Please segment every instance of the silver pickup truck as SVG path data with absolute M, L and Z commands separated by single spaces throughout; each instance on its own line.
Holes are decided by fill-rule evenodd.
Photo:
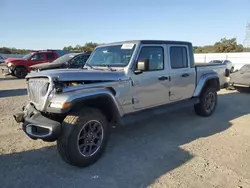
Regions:
M 212 115 L 216 108 L 217 102 L 217 92 L 223 84 L 224 78 L 228 76 L 224 66 L 219 65 L 203 64 L 195 65 L 192 44 L 188 42 L 170 41 L 138 40 L 113 43 L 98 46 L 91 55 L 83 69 L 63 69 L 42 71 L 37 73 L 32 73 L 26 76 L 29 99 L 28 104 L 23 107 L 23 111 L 14 115 L 16 121 L 22 124 L 23 130 L 31 139 L 41 139 L 48 142 L 57 141 L 57 147 L 60 155 L 64 161 L 74 166 L 83 167 L 90 165 L 97 161 L 104 152 L 107 143 L 110 128 L 121 125 L 132 124 L 175 109 L 193 106 L 196 114 L 205 117 Z

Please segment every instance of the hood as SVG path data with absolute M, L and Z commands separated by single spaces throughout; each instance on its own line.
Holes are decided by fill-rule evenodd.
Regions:
M 61 65 L 65 64 L 63 63 L 58 63 L 48 62 L 46 63 L 41 63 L 36 65 L 30 66 L 32 69 L 46 69 L 53 68 L 57 68 L 61 67 Z
M 4 61 L 8 62 L 19 61 L 24 61 L 24 59 L 20 58 L 8 58 Z
M 117 71 L 101 70 L 97 70 L 71 69 L 53 69 L 51 70 L 46 70 L 36 73 L 31 73 L 26 76 L 26 78 L 45 77 L 56 78 L 60 81 L 88 81 L 86 80 L 93 81 L 97 81 L 101 80 L 105 81 L 124 80 L 126 80 L 127 79 L 124 71 Z

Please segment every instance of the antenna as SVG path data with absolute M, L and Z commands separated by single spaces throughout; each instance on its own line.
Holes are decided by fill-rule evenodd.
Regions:
M 244 41 L 243 46 L 246 48 L 250 48 L 250 22 L 248 22 L 246 26 L 246 32 Z

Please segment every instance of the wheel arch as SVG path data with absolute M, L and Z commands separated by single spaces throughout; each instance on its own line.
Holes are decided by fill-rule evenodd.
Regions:
M 23 68 L 27 70 L 27 68 L 23 65 L 16 65 L 14 69 L 15 70 L 18 68 Z
M 72 105 L 69 110 L 70 111 L 77 111 L 84 107 L 90 107 L 99 109 L 107 118 L 108 121 L 111 122 L 115 122 L 123 115 L 123 111 L 118 101 L 116 100 L 115 95 L 115 91 L 111 88 L 109 89 L 107 89 L 106 92 L 102 92 L 100 93 L 94 94 L 87 96 L 80 97 L 73 100 L 72 101 Z
M 218 75 L 214 73 L 215 74 L 207 74 L 202 76 L 199 81 L 196 87 L 195 91 L 193 95 L 193 97 L 197 97 L 201 94 L 204 89 L 208 87 L 212 87 L 216 88 L 217 91 L 221 90 L 220 89 L 220 84 Z

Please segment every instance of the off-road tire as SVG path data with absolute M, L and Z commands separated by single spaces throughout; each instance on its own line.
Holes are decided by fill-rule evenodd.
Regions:
M 63 160 L 71 165 L 79 167 L 86 167 L 94 163 L 101 157 L 105 150 L 108 139 L 109 133 L 109 126 L 106 118 L 102 113 L 102 112 L 97 109 L 87 107 L 83 109 L 79 112 L 74 112 L 66 116 L 66 117 L 62 123 L 62 133 L 58 140 L 57 141 L 57 148 L 60 155 Z M 82 155 L 79 150 L 78 147 L 78 135 L 85 124 L 91 120 L 95 120 L 101 123 L 101 125 L 103 129 L 103 139 L 100 147 L 94 155 L 87 157 Z
M 199 97 L 200 101 L 199 103 L 194 105 L 194 109 L 197 115 L 205 117 L 211 116 L 215 110 L 217 105 L 217 92 L 215 88 L 211 87 L 206 87 L 208 88 L 205 88 L 202 92 Z M 214 103 L 214 107 L 209 111 L 210 112 L 206 111 L 205 106 L 205 99 L 208 94 L 209 96 L 209 93 L 213 93 L 215 98 Z
M 22 67 L 17 67 L 14 72 L 14 74 L 17 78 L 21 79 L 25 78 L 28 72 L 27 72 L 26 68 Z

